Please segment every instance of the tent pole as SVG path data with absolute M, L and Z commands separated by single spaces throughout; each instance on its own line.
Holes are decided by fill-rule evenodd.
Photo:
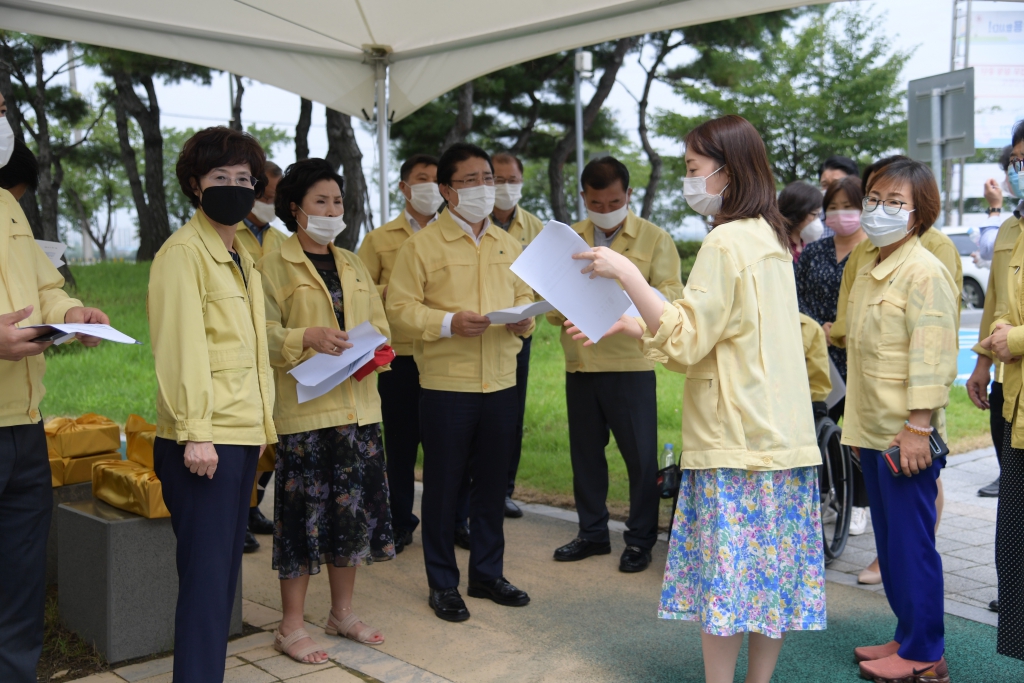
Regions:
M 375 64 L 376 107 L 379 172 L 380 212 L 379 225 L 382 225 L 388 221 L 390 216 L 388 178 L 388 101 L 387 66 L 385 58 L 377 58 Z
M 583 120 L 581 96 L 581 75 L 578 65 L 574 70 L 575 114 L 576 154 L 577 167 L 576 172 L 577 185 L 576 190 L 577 198 L 578 216 L 577 220 L 582 221 L 586 216 L 586 209 L 584 201 L 581 195 L 582 189 L 581 177 L 584 164 L 583 133 Z M 578 56 L 581 52 L 581 48 L 577 48 L 575 52 Z

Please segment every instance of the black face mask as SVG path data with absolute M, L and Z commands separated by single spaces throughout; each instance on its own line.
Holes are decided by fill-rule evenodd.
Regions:
M 252 210 L 255 200 L 255 194 L 254 189 L 237 186 L 211 186 L 202 191 L 201 204 L 202 209 L 211 220 L 222 225 L 234 225 L 243 220 Z

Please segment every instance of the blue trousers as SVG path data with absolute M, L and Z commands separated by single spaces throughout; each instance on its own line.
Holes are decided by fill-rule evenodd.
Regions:
M 946 460 L 935 460 L 928 470 L 911 477 L 893 477 L 879 451 L 861 448 L 861 461 L 870 507 L 882 580 L 888 602 L 898 621 L 894 639 L 900 646 L 898 653 L 904 659 L 926 662 L 938 661 L 944 653 L 944 597 L 942 563 L 935 544 L 937 480 Z
M 508 464 L 513 446 L 517 416 L 517 390 L 512 387 L 492 393 L 468 393 L 423 389 L 421 393 L 420 416 L 424 454 L 423 468 L 422 525 L 424 555 L 429 587 L 436 589 L 458 587 L 460 579 L 454 548 L 454 535 L 459 494 L 466 472 L 470 473 L 469 510 L 471 537 L 469 576 L 470 580 L 495 580 L 503 575 L 504 535 L 504 501 L 508 480 Z
M 44 429 L 41 423 L 0 428 L 0 679 L 4 683 L 35 683 L 37 665 L 43 644 L 46 585 L 45 579 L 47 538 L 52 514 L 52 489 Z
M 184 446 L 163 438 L 156 438 L 154 448 L 154 469 L 161 482 L 164 501 L 171 515 L 171 522 L 177 541 L 176 560 L 179 583 L 175 620 L 174 683 L 223 683 L 227 645 L 232 610 L 240 568 L 251 495 L 260 447 L 217 444 L 218 466 L 212 479 L 194 474 L 184 465 Z

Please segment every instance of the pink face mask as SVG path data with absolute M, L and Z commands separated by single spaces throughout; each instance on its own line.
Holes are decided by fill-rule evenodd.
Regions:
M 860 221 L 861 211 L 854 209 L 845 209 L 841 210 L 826 211 L 825 224 L 837 234 L 841 236 L 849 236 L 856 232 L 860 227 Z

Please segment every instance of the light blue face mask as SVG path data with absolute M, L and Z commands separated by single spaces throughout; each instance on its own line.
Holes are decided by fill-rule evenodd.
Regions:
M 1007 170 L 1008 176 L 1008 185 L 1018 199 L 1024 199 L 1024 185 L 1021 176 L 1011 163 Z

